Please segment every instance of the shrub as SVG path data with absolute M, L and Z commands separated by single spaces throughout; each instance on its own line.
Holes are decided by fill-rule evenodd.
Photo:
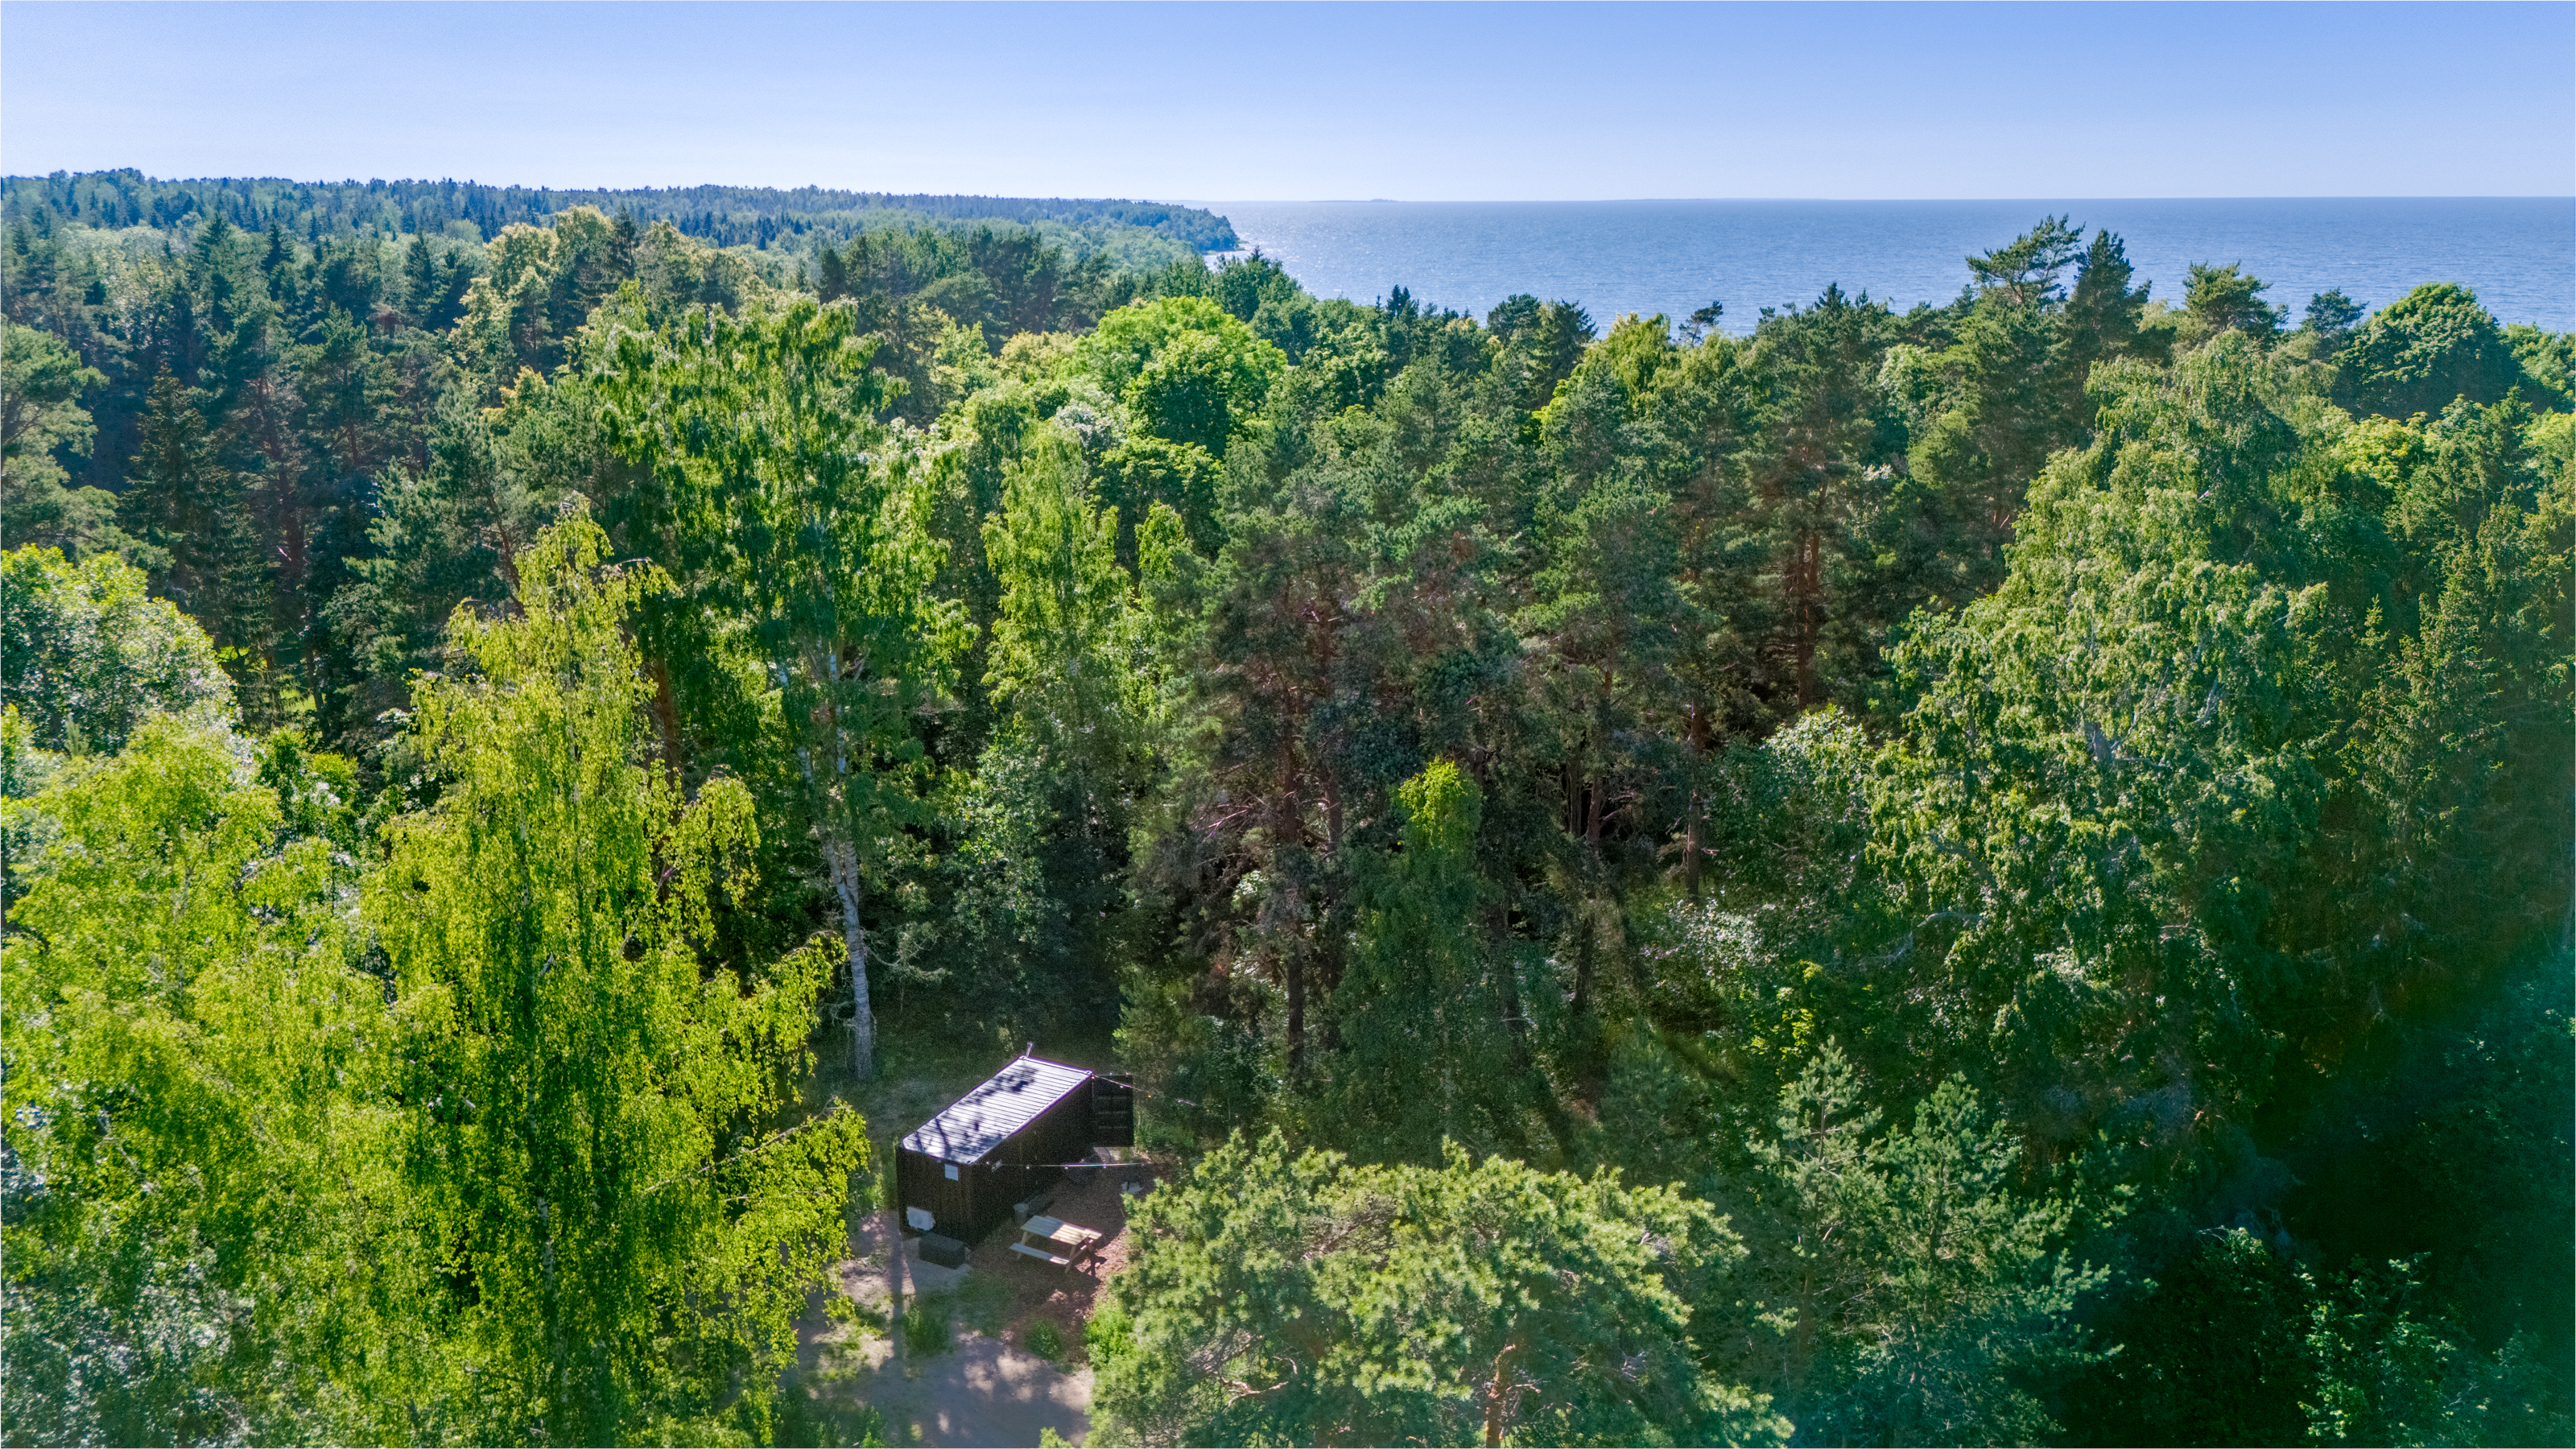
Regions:
M 1023 1335 L 1023 1346 L 1030 1352 L 1051 1362 L 1058 1360 L 1064 1351 L 1064 1342 L 1058 1329 L 1050 1322 L 1040 1320 L 1028 1326 Z
M 944 1297 L 917 1297 L 903 1315 L 902 1334 L 907 1352 L 921 1356 L 935 1355 L 947 1348 L 949 1339 L 949 1306 Z

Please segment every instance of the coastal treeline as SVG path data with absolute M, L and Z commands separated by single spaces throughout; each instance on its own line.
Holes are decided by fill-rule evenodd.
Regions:
M 129 170 L 0 179 L 0 201 L 16 216 L 39 215 L 103 230 L 188 228 L 217 216 L 248 231 L 278 226 L 312 243 L 355 236 L 394 238 L 415 234 L 489 241 L 510 224 L 551 225 L 559 215 L 584 208 L 632 216 L 641 224 L 662 221 L 710 245 L 802 252 L 816 240 L 837 243 L 868 229 L 1012 225 L 1070 239 L 1077 250 L 1143 239 L 1116 235 L 1136 231 L 1197 252 L 1231 250 L 1238 242 L 1227 219 L 1202 209 L 1116 200 L 1015 198 L 720 186 L 570 190 L 419 180 L 302 183 L 280 178 L 157 179 Z
M 108 214 L 103 182 L 15 179 L 8 187 L 0 652 L 9 1441 L 773 1441 L 811 1428 L 776 1391 L 806 1299 L 868 1189 L 855 1089 L 913 1043 L 1112 1052 L 1146 1093 L 1141 1140 L 1172 1162 L 1088 1331 L 1097 1442 L 2563 1442 L 2571 1408 L 2571 566 L 2576 566 L 2575 336 L 2498 323 L 2466 289 L 2436 281 L 2373 313 L 2330 291 L 2286 308 L 2237 265 L 2195 266 L 2181 298 L 2151 297 L 2114 236 L 2053 217 L 1969 264 L 1956 301 L 1898 312 L 1855 288 L 1760 314 L 1749 335 L 1519 295 L 1485 315 L 1312 297 L 1264 257 L 1211 266 L 970 218 L 738 238 L 621 207 L 568 206 L 493 227 L 293 224 L 269 183 L 200 183 L 185 214 Z

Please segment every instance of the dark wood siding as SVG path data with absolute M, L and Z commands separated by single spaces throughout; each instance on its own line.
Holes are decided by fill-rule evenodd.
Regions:
M 1134 1094 L 1131 1078 L 1124 1074 L 1105 1073 L 1094 1075 L 1089 1084 L 1092 1101 L 1093 1130 L 1092 1139 L 1095 1146 L 1133 1147 L 1134 1143 Z
M 1084 1159 L 1092 1148 L 1088 1092 L 1077 1092 L 1054 1104 L 985 1155 L 970 1171 L 984 1174 L 974 1218 L 978 1237 L 1009 1219 L 1011 1206 L 1060 1180 L 1066 1164 Z
M 976 1219 L 975 1176 L 972 1168 L 960 1167 L 957 1181 L 946 1178 L 946 1164 L 923 1153 L 898 1148 L 897 1178 L 898 1210 L 917 1207 L 929 1212 L 934 1220 L 933 1230 L 968 1242 L 981 1235 L 969 1228 Z

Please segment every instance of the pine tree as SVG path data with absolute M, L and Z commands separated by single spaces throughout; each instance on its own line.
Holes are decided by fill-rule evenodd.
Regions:
M 2080 445 L 2088 432 L 2091 414 L 2085 400 L 2085 387 L 2093 365 L 2132 353 L 2140 345 L 2140 323 L 2152 284 L 2129 288 L 2134 272 L 2120 237 L 2099 229 L 2078 267 L 2077 281 L 2061 317 L 2057 387 L 2061 400 L 2061 415 L 2055 424 L 2055 445 Z
M 1584 1178 L 1450 1149 L 1438 1165 L 1354 1166 L 1333 1153 L 1292 1153 L 1276 1133 L 1256 1145 L 1239 1135 L 1202 1159 L 1188 1181 L 1141 1199 L 1129 1222 L 1135 1253 L 1095 1326 L 1091 1357 L 1099 1377 L 1098 1411 L 1113 1431 L 1148 1442 L 1593 1444 L 1767 1442 L 1789 1428 L 1755 1395 L 1703 1367 L 1693 1343 L 1697 1311 L 1714 1300 L 1743 1252 L 1732 1233 L 1706 1206 L 1668 1188 L 1625 1185 L 1611 1172 Z
M 849 267 L 842 254 L 827 243 L 820 249 L 817 258 L 816 290 L 819 300 L 827 304 L 839 300 L 851 294 Z
M 429 313 L 437 303 L 437 270 L 426 235 L 415 234 L 405 252 L 403 267 L 406 307 L 415 325 L 427 327 Z
M 1485 938 L 1489 894 L 1475 859 L 1482 812 L 1482 794 L 1455 762 L 1438 759 L 1394 792 L 1403 820 L 1401 846 L 1364 865 L 1353 959 L 1326 1007 L 1337 1046 L 1322 1063 L 1330 1084 L 1314 1111 L 1315 1135 L 1364 1161 L 1438 1163 L 1446 1142 L 1495 1143 L 1516 1135 L 1506 992 L 1497 978 L 1516 964 Z
M 262 546 L 244 478 L 222 463 L 198 406 L 198 395 L 165 369 L 153 383 L 141 429 L 141 451 L 134 461 L 136 480 L 121 504 L 127 528 L 168 555 L 169 567 L 155 582 L 205 627 L 242 690 L 245 713 L 254 720 L 268 720 L 277 680 L 274 675 L 273 565 Z

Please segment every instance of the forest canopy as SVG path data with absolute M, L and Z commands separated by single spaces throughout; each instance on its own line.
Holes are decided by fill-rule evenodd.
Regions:
M 535 193 L 421 183 L 158 182 L 112 173 L 8 180 L 0 275 L 0 1061 L 7 1441 L 771 1442 L 802 1431 L 775 1390 L 807 1298 L 872 1189 L 856 1096 L 890 1043 L 1095 1042 L 1146 1093 L 1139 1142 L 1171 1165 L 1088 1332 L 1096 1442 L 2564 1443 L 2576 1397 L 2571 908 L 2576 337 L 2498 322 L 2466 287 L 2432 281 L 2374 313 L 2327 291 L 2292 312 L 2233 264 L 2152 297 L 2115 235 L 2052 216 L 1974 259 L 1957 300 L 1898 311 L 1855 287 L 1763 314 L 1749 335 L 1518 295 L 1486 315 L 1313 297 L 1267 257 L 1205 263 L 1231 229 L 1181 208 L 806 192 Z

